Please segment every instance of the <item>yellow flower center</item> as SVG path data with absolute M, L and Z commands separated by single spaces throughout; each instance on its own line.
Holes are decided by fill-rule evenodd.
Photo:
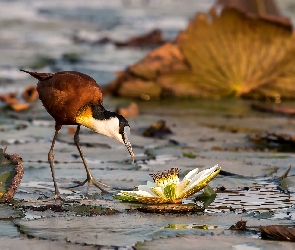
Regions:
M 166 170 L 163 172 L 159 172 L 155 174 L 155 173 L 149 175 L 153 178 L 153 179 L 157 186 L 165 187 L 169 184 L 173 184 L 172 183 L 178 184 L 179 182 L 179 173 L 180 169 L 176 168 L 171 168 L 171 170 L 166 171 Z

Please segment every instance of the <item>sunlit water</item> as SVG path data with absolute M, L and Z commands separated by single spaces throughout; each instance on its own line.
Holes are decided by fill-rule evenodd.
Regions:
M 26 218 L 16 223 L 25 227 L 25 232 L 34 236 L 82 243 L 99 244 L 133 245 L 137 242 L 155 238 L 191 234 L 220 233 L 241 218 L 243 209 L 250 225 L 258 219 L 260 223 L 270 223 L 266 219 L 275 223 L 294 222 L 294 197 L 276 190 L 277 184 L 271 177 L 255 179 L 263 174 L 268 166 L 277 166 L 285 170 L 294 159 L 292 155 L 274 162 L 266 153 L 265 163 L 262 158 L 252 159 L 247 153 L 239 155 L 235 153 L 231 156 L 209 150 L 214 146 L 222 147 L 225 143 L 236 146 L 237 142 L 243 144 L 246 140 L 215 129 L 200 125 L 208 122 L 206 111 L 213 113 L 212 108 L 205 111 L 206 115 L 200 118 L 203 113 L 193 114 L 195 120 L 187 116 L 191 108 L 191 102 L 184 107 L 178 107 L 179 120 L 174 117 L 176 111 L 172 108 L 150 115 L 154 109 L 149 107 L 149 116 L 142 120 L 142 116 L 130 121 L 134 127 L 146 126 L 158 119 L 167 119 L 170 125 L 176 124 L 174 139 L 190 147 L 185 150 L 181 144 L 172 148 L 168 141 L 143 138 L 138 135 L 132 135 L 138 164 L 131 165 L 128 152 L 123 151 L 125 147 L 106 140 L 83 132 L 81 142 L 109 144 L 112 150 L 99 147 L 83 147 L 93 175 L 104 180 L 111 185 L 123 188 L 131 188 L 149 180 L 148 173 L 178 166 L 185 172 L 198 165 L 209 167 L 219 163 L 225 170 L 234 165 L 231 171 L 245 176 L 254 175 L 247 183 L 248 190 L 237 189 L 240 183 L 244 183 L 246 178 L 241 180 L 235 177 L 224 177 L 214 180 L 213 187 L 225 186 L 234 193 L 219 193 L 216 199 L 207 209 L 203 216 L 193 215 L 149 215 L 121 213 L 117 216 L 99 216 L 93 219 L 48 212 L 43 213 L 31 211 L 25 213 Z M 123 41 L 132 36 L 144 33 L 156 28 L 163 30 L 165 39 L 172 40 L 176 37 L 179 30 L 185 29 L 190 18 L 198 11 L 207 11 L 215 1 L 204 1 L 187 0 L 179 1 L 169 0 L 157 1 L 139 0 L 61 1 L 18 0 L 14 1 L 0 1 L 0 92 L 19 91 L 25 86 L 34 82 L 27 74 L 19 72 L 19 68 L 32 69 L 37 71 L 52 72 L 63 70 L 78 70 L 93 76 L 101 86 L 115 78 L 115 71 L 124 70 L 128 65 L 141 59 L 150 49 L 118 48 L 111 44 L 99 45 L 90 44 L 106 36 Z M 50 118 L 39 103 L 27 114 L 14 114 L 1 125 L 1 143 L 8 146 L 9 153 L 19 152 L 24 158 L 25 174 L 16 196 L 17 199 L 29 199 L 50 196 L 54 190 L 47 158 L 54 122 L 45 120 Z M 74 157 L 77 153 L 72 136 L 61 130 L 59 140 L 56 144 L 56 170 L 62 195 L 80 199 L 86 188 L 73 190 L 65 188 L 77 180 L 84 180 L 85 172 L 81 162 Z M 132 205 L 127 205 L 106 196 L 97 203 L 129 210 Z M 0 222 L 4 236 L 18 236 L 18 232 L 11 221 Z M 294 4 L 290 1 L 279 1 L 284 13 L 292 15 L 294 11 Z M 272 127 L 281 126 L 292 123 L 283 118 L 272 120 Z M 260 249 L 254 245 L 243 243 L 232 246 L 235 249 Z M 29 126 L 22 130 L 15 129 L 15 117 Z M 186 159 L 182 153 L 194 149 L 197 159 Z M 213 124 L 228 124 L 224 117 L 208 120 Z M 229 110 L 239 112 L 246 106 L 235 103 Z M 75 36 L 90 43 L 78 44 L 73 41 Z M 155 149 L 155 154 L 151 157 L 147 157 L 146 149 Z M 79 60 L 75 61 L 66 60 L 64 55 L 73 55 Z M 253 170 L 246 163 L 244 159 L 259 167 Z M 258 120 L 256 116 L 254 123 L 259 123 L 259 127 L 264 127 L 263 120 Z M 241 122 L 243 126 L 253 126 L 253 121 Z M 200 141 L 205 136 L 215 138 L 213 141 Z M 216 113 L 223 113 L 218 109 L 221 105 L 217 104 Z M 274 209 L 274 213 L 259 214 Z M 90 190 L 100 198 L 96 189 Z M 12 211 L 5 207 L 9 211 L 3 217 L 10 215 Z M 236 211 L 229 212 L 230 208 Z
M 114 71 L 124 70 L 130 64 L 141 59 L 148 51 L 144 49 L 134 49 L 130 48 L 120 49 L 111 44 L 101 46 L 99 45 L 75 44 L 74 36 L 92 43 L 106 36 L 119 41 L 124 41 L 130 37 L 148 32 L 156 28 L 162 30 L 165 39 L 171 40 L 175 38 L 179 30 L 185 29 L 189 20 L 198 11 L 206 11 L 214 2 L 213 0 L 207 1 L 196 1 L 188 0 L 179 2 L 171 0 L 160 1 L 130 0 L 123 1 L 119 0 L 108 1 L 104 0 L 96 1 L 87 0 L 83 1 L 48 1 L 27 0 L 23 1 L 0 1 L 0 23 L 1 27 L 0 34 L 0 81 L 17 81 L 19 86 L 23 80 L 29 78 L 26 74 L 19 72 L 19 67 L 28 69 L 37 67 L 39 71 L 45 71 L 77 70 L 91 75 L 101 84 L 105 84 L 114 78 Z M 75 54 L 79 60 L 74 63 L 62 59 L 65 54 Z M 9 88 L 1 83 L 0 88 L 1 92 Z

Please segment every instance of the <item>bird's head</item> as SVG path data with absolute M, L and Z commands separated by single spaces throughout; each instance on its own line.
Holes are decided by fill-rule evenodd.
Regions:
M 102 105 L 87 105 L 79 110 L 76 117 L 76 122 L 82 125 L 91 129 L 96 132 L 115 139 L 125 145 L 133 161 L 134 161 L 134 155 L 132 147 L 128 137 L 130 133 L 130 127 L 128 122 L 123 116 L 118 114 L 114 112 L 107 111 Z

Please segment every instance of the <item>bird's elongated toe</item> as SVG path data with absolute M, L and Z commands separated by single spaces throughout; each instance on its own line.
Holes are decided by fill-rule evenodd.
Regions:
M 90 185 L 93 185 L 101 190 L 102 193 L 109 193 L 109 191 L 104 188 L 106 188 L 110 189 L 111 191 L 112 187 L 108 185 L 96 180 L 92 177 L 86 179 L 82 182 L 77 182 L 79 183 L 73 186 L 69 187 L 70 189 L 78 187 L 83 186 L 87 183 L 88 183 L 88 189 Z

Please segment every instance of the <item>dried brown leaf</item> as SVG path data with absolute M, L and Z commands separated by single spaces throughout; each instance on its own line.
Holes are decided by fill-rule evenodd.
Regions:
M 123 107 L 117 109 L 116 112 L 123 116 L 127 118 L 128 117 L 133 117 L 139 115 L 139 109 L 138 105 L 134 102 L 132 102 L 128 107 L 124 108 L 121 108 Z
M 256 104 L 252 104 L 251 107 L 256 110 L 264 112 L 277 113 L 277 114 L 290 115 L 295 115 L 295 108 L 289 107 L 278 106 L 268 105 Z
M 164 138 L 168 135 L 169 135 L 173 133 L 171 129 L 167 126 L 166 125 L 166 121 L 162 120 L 159 120 L 143 131 L 143 136 L 147 137 L 160 138 Z
M 276 142 L 274 143 L 281 144 L 289 144 L 290 146 L 294 146 L 295 142 L 295 135 L 289 134 L 280 134 L 272 132 L 266 132 L 268 131 L 250 136 L 250 140 L 258 142 L 261 141 L 265 141 L 269 143 Z
M 22 94 L 25 100 L 28 101 L 33 101 L 37 99 L 38 97 L 38 93 L 36 87 L 36 85 L 31 85 L 27 87 L 26 87 Z
M 176 70 L 183 70 L 188 68 L 184 61 L 185 59 L 182 53 L 179 49 L 178 46 L 172 43 L 166 43 L 166 44 L 150 52 L 144 59 L 137 63 L 129 67 L 128 69 L 132 74 L 144 79 L 155 79 L 159 75 Z
M 229 229 L 234 230 L 246 230 L 246 225 L 247 221 L 239 220 L 241 221 L 236 222 L 236 224 L 231 226 Z
M 287 178 L 289 173 L 291 169 L 291 165 L 290 165 L 286 172 L 281 176 L 281 179 Z
M 9 106 L 15 111 L 19 111 L 18 112 L 28 109 L 30 106 L 30 104 L 29 103 L 14 103 Z
M 117 78 L 102 90 L 106 94 L 111 94 L 116 96 L 137 97 L 146 100 L 154 99 L 158 99 L 161 97 L 165 87 L 161 86 L 157 81 L 158 77 L 166 73 L 176 71 L 187 70 L 188 66 L 182 53 L 176 45 L 172 43 L 167 43 L 162 46 L 150 52 L 145 58 L 131 66 L 124 72 L 117 72 Z
M 290 71 L 294 71 L 294 59 L 295 53 L 294 38 L 290 26 L 261 17 L 250 16 L 233 8 L 224 8 L 220 15 L 215 14 L 207 17 L 202 14 L 197 15 L 195 19 L 190 23 L 188 29 L 180 34 L 178 38 L 178 43 L 188 61 L 192 68 L 192 73 L 195 77 L 195 88 L 204 83 L 215 88 L 220 91 L 221 95 L 234 94 L 240 96 L 261 87 L 265 88 L 279 82 L 283 76 L 287 75 L 291 77 Z M 295 93 L 295 88 L 290 86 L 293 93 Z M 278 85 L 284 87 L 282 83 Z M 277 93 L 277 87 L 274 92 Z
M 9 93 L 5 95 L 0 95 L 0 101 L 4 102 L 8 104 L 13 104 L 18 102 L 18 101 L 16 93 Z
M 236 9 L 228 7 L 217 13 L 215 9 L 211 9 L 208 13 L 199 13 L 191 22 L 186 30 L 180 33 L 175 43 L 167 43 L 151 52 L 141 61 L 131 66 L 106 88 L 107 92 L 116 95 L 132 97 L 142 97 L 143 99 L 171 97 L 205 97 L 216 98 L 233 95 L 256 99 L 268 97 L 272 97 L 278 100 L 285 98 L 295 99 L 295 39 L 290 21 L 286 19 L 269 16 L 246 13 Z
M 114 44 L 119 47 L 125 47 L 127 46 L 136 47 L 155 46 L 163 44 L 165 42 L 163 38 L 162 31 L 158 29 L 155 29 L 145 34 L 140 35 L 138 36 L 132 37 L 126 41 L 121 42 L 119 41 L 114 41 Z
M 269 238 L 275 239 L 278 240 L 295 241 L 295 228 L 293 227 L 291 228 L 283 226 L 277 225 L 269 225 L 267 226 L 259 226 L 258 228 L 262 233 L 262 237 L 265 236 Z
M 280 17 L 280 12 L 275 1 L 273 0 L 246 0 L 248 1 L 240 0 L 218 0 L 216 4 L 228 7 L 234 7 L 240 10 L 249 12 L 255 14 L 264 14 L 271 15 L 276 17 Z

